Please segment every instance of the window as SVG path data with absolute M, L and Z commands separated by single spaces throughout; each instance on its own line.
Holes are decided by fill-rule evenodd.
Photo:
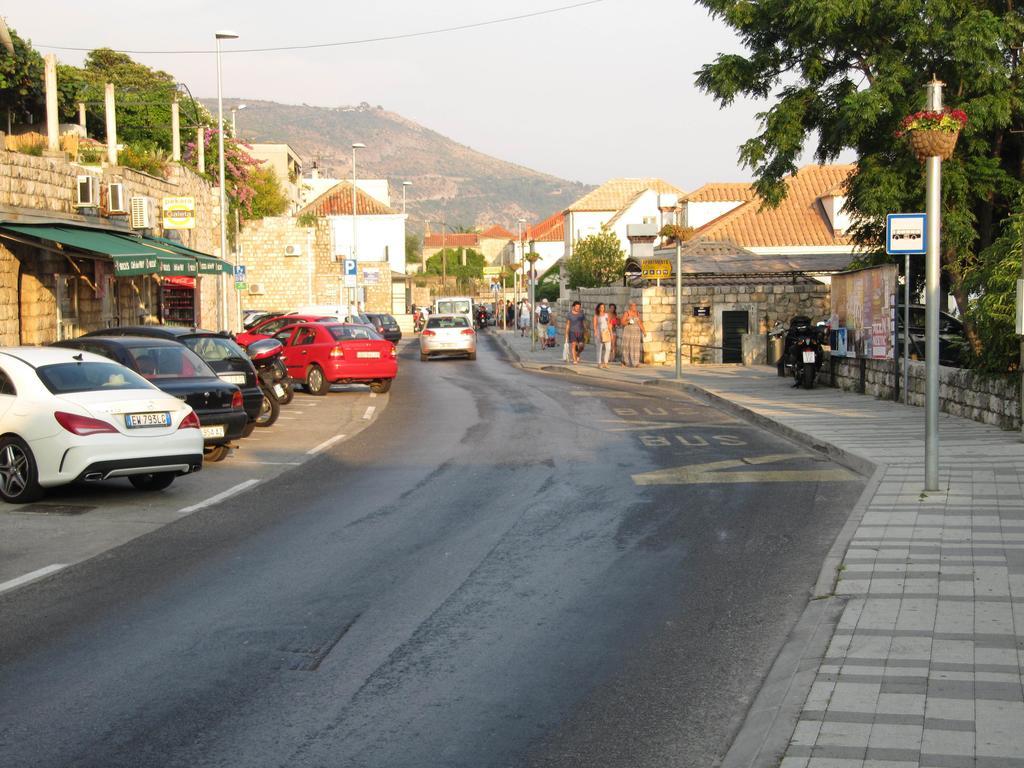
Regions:
M 335 340 L 372 340 L 381 338 L 376 332 L 369 328 L 362 326 L 348 326 L 334 325 L 327 328 Z
M 462 316 L 453 316 L 449 317 L 433 317 L 429 319 L 427 327 L 433 329 L 460 328 L 468 328 L 469 324 L 466 318 Z
M 146 346 L 130 347 L 128 351 L 138 372 L 145 378 L 151 380 L 167 378 L 212 377 L 216 376 L 212 369 L 199 357 L 186 347 L 176 344 L 165 346 Z
M 0 368 L 0 395 L 16 396 L 16 391 L 14 385 L 7 373 Z
M 316 334 L 315 329 L 307 328 L 300 328 L 297 333 L 294 344 L 296 346 L 313 344 L 316 340 Z
M 144 379 L 125 367 L 112 362 L 79 362 L 74 363 L 61 363 L 39 367 L 36 372 L 42 382 L 52 394 L 64 394 L 80 392 L 137 389 L 153 389 Z
M 288 328 L 288 329 L 275 333 L 273 337 L 284 345 L 288 344 L 294 332 L 294 328 Z
M 217 362 L 229 360 L 246 359 L 244 352 L 236 343 L 226 338 L 225 337 L 197 337 L 183 339 L 184 344 L 203 359 L 210 362 Z

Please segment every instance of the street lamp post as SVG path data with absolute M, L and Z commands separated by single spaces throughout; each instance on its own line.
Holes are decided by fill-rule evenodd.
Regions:
M 245 103 L 233 106 L 230 110 L 231 114 L 232 137 L 237 138 L 238 135 L 237 130 L 236 116 L 238 112 L 248 107 Z
M 940 156 L 934 155 L 926 158 L 926 207 L 927 219 L 925 329 L 926 406 L 925 469 L 925 491 L 939 491 L 939 437 L 938 426 L 939 404 L 939 332 L 940 310 L 939 305 L 941 266 L 940 260 L 942 160 Z M 937 111 L 942 111 L 942 91 L 943 83 L 934 78 L 927 86 L 927 109 Z M 909 336 L 909 328 L 905 328 L 904 333 Z
M 220 220 L 220 252 L 221 258 L 226 258 L 227 252 L 227 242 L 226 221 L 227 217 L 224 144 L 223 88 L 222 83 L 221 41 L 237 39 L 239 35 L 230 31 L 219 31 L 215 33 L 216 47 L 217 85 L 218 120 L 219 188 Z M 222 273 L 218 284 L 220 288 L 221 327 L 227 329 L 228 323 L 227 296 L 227 287 Z M 235 263 L 237 268 L 237 253 Z
M 407 188 L 412 185 L 412 181 L 402 181 L 402 191 L 403 195 L 402 200 L 402 212 L 404 216 L 406 213 Z
M 351 145 L 352 151 L 352 192 L 351 196 L 352 212 L 352 244 L 351 251 L 353 260 L 357 262 L 357 192 L 356 151 L 366 147 L 365 143 L 356 142 Z M 358 304 L 358 278 L 357 284 L 353 292 L 355 297 L 354 301 Z

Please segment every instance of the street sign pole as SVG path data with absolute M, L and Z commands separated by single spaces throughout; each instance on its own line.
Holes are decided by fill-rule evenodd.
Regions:
M 908 252 L 905 257 L 904 313 L 903 322 L 903 372 L 904 404 L 909 406 L 909 390 L 910 386 L 909 375 L 909 345 L 910 327 L 909 323 L 910 311 L 909 307 L 911 291 L 910 286 L 911 281 L 910 264 L 910 255 Z
M 681 338 L 682 334 L 681 295 L 681 243 L 677 238 L 676 245 L 675 272 L 676 273 L 675 290 L 676 337 L 675 344 L 675 378 L 678 380 L 682 379 L 682 343 Z
M 926 322 L 925 354 L 926 384 L 925 491 L 939 491 L 939 438 L 938 427 L 939 405 L 939 383 L 940 259 L 942 158 L 934 154 L 926 159 L 926 203 L 927 225 L 926 286 L 925 316 Z M 927 86 L 927 109 L 934 111 L 942 111 L 942 82 L 934 79 Z

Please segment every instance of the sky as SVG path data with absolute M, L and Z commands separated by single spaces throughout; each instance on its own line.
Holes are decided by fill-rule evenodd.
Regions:
M 751 172 L 737 165 L 737 147 L 759 129 L 756 115 L 766 104 L 741 101 L 723 109 L 696 88 L 694 72 L 721 52 L 739 52 L 743 49 L 729 28 L 691 0 L 608 0 L 562 12 L 469 30 L 399 40 L 325 48 L 262 53 L 232 53 L 232 49 L 326 43 L 424 31 L 557 8 L 575 0 L 392 0 L 376 3 L 343 0 L 285 3 L 268 0 L 176 0 L 172 3 L 107 0 L 98 5 L 72 0 L 53 0 L 8 7 L 6 22 L 43 53 L 54 52 L 63 63 L 80 64 L 85 53 L 59 49 L 55 46 L 155 51 L 212 50 L 216 30 L 232 30 L 241 37 L 224 43 L 223 74 L 225 98 L 258 99 L 323 106 L 378 104 L 487 154 L 571 180 L 595 184 L 616 176 L 659 176 L 688 191 L 710 181 L 749 180 Z M 213 53 L 138 53 L 133 58 L 172 73 L 198 97 L 216 96 L 216 62 Z

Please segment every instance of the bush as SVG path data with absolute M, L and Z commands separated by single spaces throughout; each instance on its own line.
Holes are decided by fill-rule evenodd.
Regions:
M 165 177 L 168 159 L 165 153 L 154 144 L 137 143 L 133 144 L 126 144 L 123 150 L 119 153 L 118 159 L 119 165 L 150 174 L 161 178 Z

